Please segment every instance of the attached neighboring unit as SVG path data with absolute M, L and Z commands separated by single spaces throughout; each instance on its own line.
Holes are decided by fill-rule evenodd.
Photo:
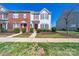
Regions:
M 16 28 L 20 28 L 18 29 L 23 30 L 21 29 L 25 27 L 28 33 L 30 30 L 30 28 L 39 29 L 51 30 L 51 13 L 45 8 L 40 11 L 41 12 L 30 11 L 22 10 L 18 11 L 12 10 L 6 10 L 4 7 L 0 6 L 0 27 L 2 27 L 6 29 L 4 30 L 11 31 Z

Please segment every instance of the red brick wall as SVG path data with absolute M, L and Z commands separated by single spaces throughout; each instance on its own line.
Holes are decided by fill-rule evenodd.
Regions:
M 19 18 L 15 18 L 17 19 L 13 18 L 13 12 L 8 12 L 8 17 L 7 15 L 9 24 L 12 24 L 16 22 L 16 23 L 20 23 L 24 20 L 25 20 L 27 24 L 28 30 L 30 30 L 30 24 L 29 26 L 30 22 L 30 12 L 24 12 L 26 13 L 18 12 L 19 16 Z M 9 28 L 8 29 L 12 30 L 14 28 L 11 28 L 11 26 L 14 27 L 11 25 L 7 27 Z M 26 19 L 23 18 L 23 14 L 26 14 Z

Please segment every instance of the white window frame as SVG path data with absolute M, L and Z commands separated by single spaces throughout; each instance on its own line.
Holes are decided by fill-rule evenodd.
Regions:
M 27 16 L 26 14 L 23 14 L 23 17 L 24 19 L 28 17 Z
M 20 26 L 20 24 L 18 23 L 14 23 L 13 25 L 13 29 L 21 27 Z
M 19 18 L 19 14 L 17 13 L 13 13 L 13 18 Z
M 49 17 L 50 16 L 46 13 L 42 13 L 44 14 L 41 14 L 41 19 L 48 19 Z
M 4 19 L 4 14 L 2 14 L 2 19 Z

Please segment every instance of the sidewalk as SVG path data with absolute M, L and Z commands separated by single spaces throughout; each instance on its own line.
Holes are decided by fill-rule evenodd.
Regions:
M 35 38 L 37 34 L 37 33 L 34 29 L 34 33 L 30 34 L 32 35 L 28 37 L 30 38 Z
M 0 38 L 0 42 L 79 42 L 79 38 L 12 38 L 9 37 L 5 38 Z

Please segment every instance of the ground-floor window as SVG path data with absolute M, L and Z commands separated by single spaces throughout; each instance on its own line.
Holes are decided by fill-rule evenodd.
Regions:
M 20 24 L 18 23 L 14 23 L 13 25 L 13 29 L 16 28 L 20 28 Z
M 40 27 L 42 29 L 44 29 L 44 24 L 41 24 Z
M 49 25 L 47 24 L 45 24 L 45 29 L 47 29 L 48 31 Z
M 47 24 L 41 24 L 40 27 L 42 29 L 48 29 L 49 27 L 49 25 Z

